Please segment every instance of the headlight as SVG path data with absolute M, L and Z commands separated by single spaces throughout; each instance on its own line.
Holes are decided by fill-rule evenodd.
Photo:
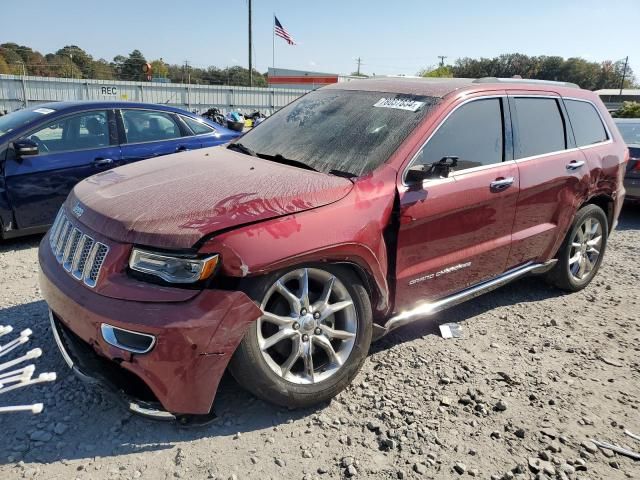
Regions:
M 192 283 L 204 280 L 210 277 L 214 272 L 219 260 L 218 255 L 209 255 L 205 257 L 201 257 L 182 255 L 178 254 L 174 255 L 162 254 L 134 248 L 130 257 L 129 266 L 132 270 L 156 276 L 170 283 Z

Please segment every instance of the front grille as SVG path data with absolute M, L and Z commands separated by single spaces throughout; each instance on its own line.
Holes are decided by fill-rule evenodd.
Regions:
M 52 251 L 58 262 L 68 272 L 75 278 L 91 288 L 95 286 L 99 277 L 100 271 L 109 250 L 105 244 L 96 241 L 84 233 L 72 224 L 61 208 L 51 229 L 49 241 Z

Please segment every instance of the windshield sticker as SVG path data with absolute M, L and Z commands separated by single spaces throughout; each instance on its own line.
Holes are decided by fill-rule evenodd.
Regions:
M 56 110 L 45 108 L 39 108 L 34 110 L 35 113 L 39 113 L 45 115 L 49 114 L 54 112 Z
M 407 98 L 392 98 L 388 99 L 382 98 L 372 106 L 374 107 L 385 108 L 391 108 L 410 111 L 415 112 L 419 110 L 426 102 L 417 101 Z

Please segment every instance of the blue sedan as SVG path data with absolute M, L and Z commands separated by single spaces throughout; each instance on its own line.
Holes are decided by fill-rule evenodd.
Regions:
M 69 192 L 77 182 L 96 173 L 128 163 L 182 151 L 213 146 L 229 142 L 240 134 L 188 112 L 167 106 L 127 102 L 61 102 L 35 106 L 0 117 L 0 239 L 46 231 L 54 219 L 57 211 Z

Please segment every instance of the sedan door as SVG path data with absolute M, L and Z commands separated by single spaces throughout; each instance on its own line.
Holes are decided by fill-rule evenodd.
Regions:
M 192 148 L 189 142 L 190 134 L 172 112 L 146 109 L 122 109 L 120 113 L 122 134 L 122 158 L 125 163 L 130 163 L 146 159 L 188 150 Z
M 445 157 L 458 156 L 457 168 L 446 178 L 428 179 L 418 184 L 399 186 L 400 216 L 396 266 L 396 311 L 403 311 L 412 308 L 421 302 L 440 298 L 500 274 L 504 271 L 510 249 L 512 231 L 519 189 L 518 169 L 512 158 L 510 124 L 506 96 L 495 96 L 468 100 L 458 105 L 440 125 L 413 160 L 412 165 L 431 164 Z
M 54 120 L 20 137 L 32 139 L 38 146 L 39 151 L 37 155 L 17 158 L 14 149 L 9 149 L 5 172 L 5 179 L 8 196 L 19 229 L 45 227 L 52 223 L 58 210 L 72 188 L 82 179 L 120 164 L 120 149 L 118 145 L 114 113 L 107 110 L 94 110 L 74 114 Z

